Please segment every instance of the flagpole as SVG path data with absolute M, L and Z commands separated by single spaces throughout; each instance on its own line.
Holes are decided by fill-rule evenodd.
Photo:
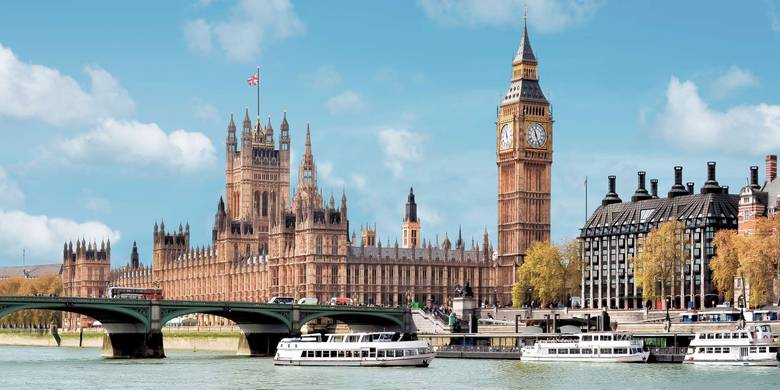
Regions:
M 261 117 L 260 116 L 259 111 L 259 69 L 261 67 L 257 66 L 257 74 L 256 72 L 257 78 L 256 86 L 257 90 L 257 118 Z
M 588 180 L 586 175 L 585 180 L 585 221 L 587 224 L 588 216 Z

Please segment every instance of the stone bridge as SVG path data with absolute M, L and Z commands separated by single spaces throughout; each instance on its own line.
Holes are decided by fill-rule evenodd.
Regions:
M 369 307 L 274 304 L 241 302 L 193 301 L 85 298 L 69 297 L 0 297 L 0 318 L 19 310 L 35 309 L 64 311 L 89 316 L 101 322 L 106 331 L 103 344 L 103 356 L 118 358 L 163 358 L 164 354 L 162 327 L 169 321 L 177 317 L 189 314 L 208 314 L 226 318 L 236 323 L 241 330 L 243 336 L 239 345 L 239 353 L 254 356 L 270 355 L 275 353 L 276 345 L 281 338 L 300 334 L 301 328 L 309 322 L 321 318 L 330 318 L 364 330 L 388 330 L 408 332 L 414 329 L 409 309 Z

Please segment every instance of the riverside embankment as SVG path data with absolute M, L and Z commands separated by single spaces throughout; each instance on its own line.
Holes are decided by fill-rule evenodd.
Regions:
M 239 328 L 226 327 L 204 328 L 186 327 L 188 328 L 179 328 L 163 329 L 165 350 L 229 352 L 236 352 L 241 334 Z M 39 332 L 24 330 L 0 329 L 0 345 L 27 346 L 41 346 L 56 347 L 57 343 L 54 336 L 49 332 Z M 62 331 L 58 333 L 61 341 L 60 347 L 102 348 L 104 331 L 100 329 L 86 329 L 82 332 L 66 332 Z

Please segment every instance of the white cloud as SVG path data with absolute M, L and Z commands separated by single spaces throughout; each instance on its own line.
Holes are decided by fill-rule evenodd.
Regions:
M 113 230 L 101 222 L 93 221 L 81 222 L 60 218 L 51 218 L 44 215 L 31 215 L 21 211 L 8 211 L 0 210 L 0 254 L 9 257 L 18 257 L 25 248 L 29 257 L 36 259 L 44 259 L 49 262 L 61 261 L 63 242 L 84 238 L 88 240 L 102 240 L 109 239 L 114 242 L 118 241 L 120 237 L 119 231 Z
M 84 90 L 75 79 L 49 67 L 20 61 L 10 49 L 0 45 L 0 117 L 7 117 L 17 119 L 37 119 L 57 126 L 73 124 L 92 123 L 108 117 L 120 117 L 133 113 L 135 104 L 126 91 L 113 76 L 101 68 L 90 66 L 85 67 L 85 71 L 90 78 L 91 90 Z
M 148 165 L 161 165 L 169 168 L 190 170 L 211 164 L 215 159 L 215 150 L 211 140 L 201 133 L 178 130 L 166 134 L 156 123 L 143 123 L 135 121 L 123 121 L 108 119 L 99 124 L 94 130 L 61 142 L 58 147 L 60 156 L 72 161 L 81 161 L 91 159 L 99 159 L 129 164 Z
M 742 88 L 758 86 L 760 81 L 748 70 L 744 70 L 733 65 L 728 71 L 723 74 L 714 81 L 712 86 L 713 92 L 713 96 L 718 99 L 723 99 L 728 97 L 738 90 Z
M 485 25 L 517 25 L 522 19 L 525 4 L 528 6 L 528 23 L 541 32 L 556 32 L 570 26 L 580 24 L 590 19 L 603 4 L 603 0 L 419 0 L 420 5 L 428 17 L 437 22 L 448 25 L 464 25 L 468 26 Z
M 385 159 L 385 164 L 392 172 L 395 178 L 401 177 L 407 163 L 418 161 L 422 156 L 422 147 L 423 135 L 403 129 L 397 129 L 390 128 L 379 131 L 379 142 L 382 147 Z
M 0 169 L 0 209 L 5 208 L 20 208 L 24 206 L 25 200 L 25 195 L 19 188 L 16 183 L 6 172 L 1 166 Z
M 183 28 L 183 30 L 188 48 L 192 51 L 201 54 L 208 54 L 212 48 L 212 42 L 211 37 L 212 33 L 210 25 L 204 19 L 197 19 L 186 22 Z
M 702 100 L 693 81 L 681 81 L 673 76 L 668 85 L 665 109 L 658 115 L 657 130 L 663 138 L 674 145 L 693 150 L 716 150 L 737 153 L 745 152 L 756 153 L 776 152 L 780 147 L 780 106 L 763 103 L 755 105 L 738 105 L 723 111 L 715 110 Z M 739 137 L 739 142 L 735 142 L 735 137 Z
M 331 65 L 325 65 L 321 66 L 311 74 L 306 77 L 309 82 L 314 86 L 320 88 L 334 88 L 342 82 L 342 75 Z
M 363 96 L 355 91 L 345 91 L 328 99 L 326 103 L 326 107 L 331 113 L 358 112 L 364 110 L 367 105 Z
M 260 2 L 248 0 L 240 0 L 231 8 L 229 17 L 220 21 L 207 21 L 203 19 L 198 19 L 186 23 L 184 27 L 185 38 L 190 49 L 198 53 L 206 53 L 211 51 L 213 39 L 224 52 L 228 59 L 236 61 L 246 61 L 258 58 L 262 45 L 269 41 L 284 39 L 302 33 L 304 29 L 304 25 L 295 12 L 292 3 L 288 0 L 269 0 Z

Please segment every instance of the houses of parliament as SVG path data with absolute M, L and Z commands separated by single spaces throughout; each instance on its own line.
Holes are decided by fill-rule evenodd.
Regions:
M 225 196 L 216 202 L 211 241 L 204 244 L 191 243 L 189 226 L 157 224 L 153 226 L 153 258 L 151 264 L 142 266 L 135 243 L 128 266 L 110 269 L 111 243 L 65 243 L 63 270 L 64 294 L 74 296 L 104 296 L 109 286 L 160 287 L 166 299 L 238 301 L 264 302 L 274 296 L 315 297 L 325 303 L 332 297 L 350 297 L 359 305 L 404 305 L 412 302 L 448 304 L 455 288 L 469 282 L 479 303 L 511 305 L 511 290 L 526 249 L 533 240 L 550 240 L 550 179 L 552 156 L 552 116 L 538 80 L 537 63 L 524 25 L 521 42 L 512 63 L 512 78 L 504 99 L 500 103 L 495 132 L 498 175 L 498 239 L 494 250 L 486 230 L 481 240 L 466 242 L 461 235 L 451 238 L 445 234 L 441 242 L 423 238 L 413 188 L 409 192 L 404 216 L 399 215 L 400 242 L 380 242 L 375 228 L 363 225 L 356 233 L 349 220 L 347 194 L 342 192 L 340 199 L 324 198 L 317 180 L 316 149 L 311 140 L 311 129 L 307 125 L 304 151 L 298 167 L 291 167 L 290 126 L 285 112 L 277 133 L 269 119 L 264 125 L 258 116 L 253 123 L 246 111 L 239 130 L 231 114 L 226 133 Z M 291 183 L 291 169 L 297 169 L 297 183 Z

